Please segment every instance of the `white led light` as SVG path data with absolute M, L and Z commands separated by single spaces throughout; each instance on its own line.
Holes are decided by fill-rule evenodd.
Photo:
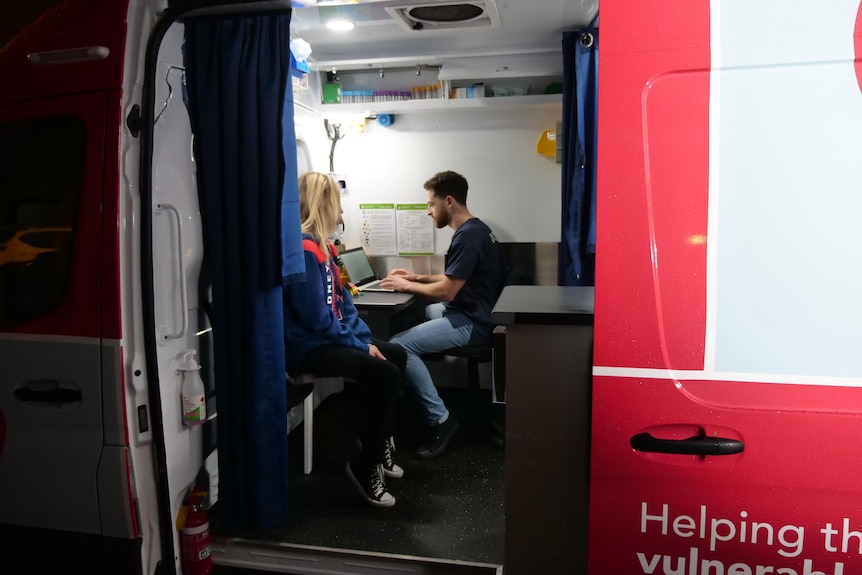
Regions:
M 328 20 L 326 24 L 330 30 L 341 31 L 347 31 L 351 30 L 355 27 L 355 23 L 349 20 L 340 18 Z

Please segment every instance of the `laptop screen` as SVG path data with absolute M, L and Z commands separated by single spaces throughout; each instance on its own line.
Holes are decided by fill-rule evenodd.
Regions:
M 340 255 L 341 260 L 350 278 L 351 282 L 358 285 L 362 283 L 376 279 L 376 275 L 364 250 L 362 247 L 343 251 Z

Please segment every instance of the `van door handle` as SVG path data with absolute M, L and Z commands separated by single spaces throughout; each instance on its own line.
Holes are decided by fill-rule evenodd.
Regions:
M 179 274 L 179 284 L 181 303 L 181 314 L 179 331 L 172 333 L 162 335 L 163 341 L 181 338 L 186 334 L 188 327 L 188 301 L 186 281 L 186 271 L 184 265 L 184 253 L 182 241 L 182 217 L 179 211 L 174 205 L 166 203 L 159 203 L 155 205 L 155 209 L 170 212 L 174 218 L 176 225 L 177 234 Z
M 638 451 L 672 454 L 695 455 L 730 455 L 743 452 L 744 448 L 743 442 L 727 438 L 703 436 L 694 436 L 683 440 L 660 439 L 645 432 L 634 435 L 630 441 L 631 447 Z
M 82 394 L 80 390 L 75 387 L 68 387 L 55 380 L 40 380 L 30 382 L 25 386 L 15 389 L 14 394 L 16 399 L 23 402 L 44 404 L 47 403 L 59 404 L 64 403 L 76 403 L 82 401 Z

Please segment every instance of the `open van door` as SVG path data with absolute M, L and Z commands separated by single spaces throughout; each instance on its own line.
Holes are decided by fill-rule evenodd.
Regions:
M 0 371 L 0 473 L 0 530 L 4 557 L 26 556 L 26 544 L 35 545 L 32 568 L 51 559 L 74 566 L 66 552 L 88 549 L 122 553 L 128 560 L 136 554 L 137 521 L 133 500 L 123 388 L 119 282 L 118 165 L 120 98 L 125 32 L 125 3 L 89 19 L 84 29 L 73 20 L 43 19 L 28 34 L 11 41 L 0 53 L 4 79 L 0 100 Z M 93 551 L 86 559 L 88 566 L 100 565 L 105 558 Z
M 598 219 L 591 469 L 589 573 L 708 575 L 848 575 L 862 571 L 862 457 L 858 457 L 862 430 L 862 276 L 858 262 L 862 248 L 859 158 L 862 154 L 862 97 L 859 62 L 862 37 L 859 0 L 834 1 L 825 6 L 775 0 L 694 2 L 669 0 L 648 3 L 626 0 L 602 4 L 599 92 Z

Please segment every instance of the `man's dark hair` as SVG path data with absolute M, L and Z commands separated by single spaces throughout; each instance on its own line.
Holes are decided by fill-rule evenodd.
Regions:
M 436 174 L 423 184 L 424 189 L 433 192 L 434 196 L 443 199 L 447 196 L 451 196 L 458 203 L 466 206 L 468 186 L 466 179 L 461 175 L 452 171 L 444 171 Z

